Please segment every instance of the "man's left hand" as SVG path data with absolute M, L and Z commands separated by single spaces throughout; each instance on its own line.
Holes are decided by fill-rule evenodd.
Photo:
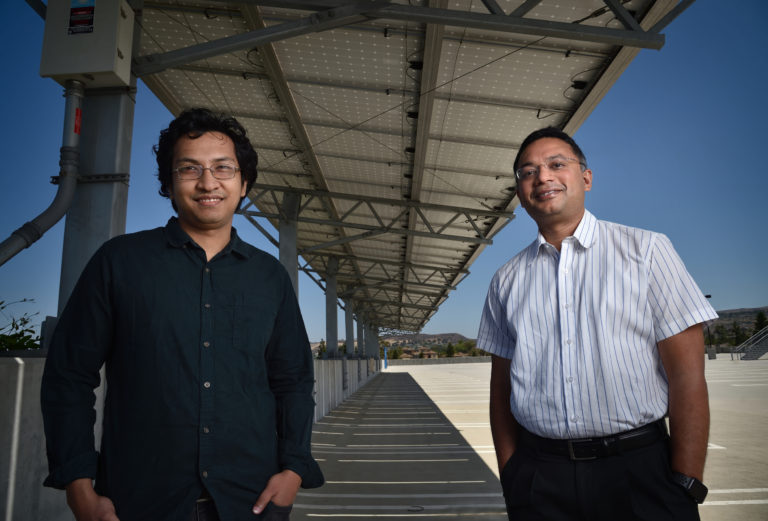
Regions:
M 266 487 L 257 500 L 253 508 L 254 514 L 260 514 L 270 501 L 279 506 L 287 506 L 292 505 L 301 484 L 301 477 L 296 473 L 287 469 L 272 476 L 269 480 Z

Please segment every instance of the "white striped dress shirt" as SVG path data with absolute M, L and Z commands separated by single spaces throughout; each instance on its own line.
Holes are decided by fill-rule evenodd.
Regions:
M 477 342 L 479 348 L 510 360 L 511 410 L 517 421 L 529 431 L 548 438 L 571 439 L 612 434 L 639 427 L 665 416 L 668 409 L 668 385 L 656 343 L 693 325 L 714 319 L 717 315 L 690 276 L 668 238 L 662 234 L 598 220 L 588 210 L 573 235 L 563 240 L 560 253 L 539 234 L 538 239 L 498 270 L 491 282 L 482 317 Z

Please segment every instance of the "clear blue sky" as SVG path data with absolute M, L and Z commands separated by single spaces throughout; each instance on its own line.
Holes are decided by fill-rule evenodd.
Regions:
M 586 205 L 599 218 L 667 233 L 703 292 L 713 295 L 711 302 L 717 310 L 768 305 L 768 170 L 761 159 L 768 145 L 765 54 L 768 50 L 768 33 L 762 25 L 768 14 L 768 4 L 759 0 L 729 3 L 718 0 L 699 0 L 666 29 L 667 43 L 661 51 L 643 50 L 575 135 L 594 173 L 594 186 Z M 55 187 L 49 183 L 50 176 L 57 175 L 64 106 L 61 87 L 52 80 L 38 77 L 43 21 L 21 0 L 15 0 L 4 8 L 5 29 L 0 34 L 5 64 L 1 92 L 0 150 L 7 163 L 0 178 L 0 240 L 45 209 L 54 197 Z M 497 268 L 536 237 L 535 225 L 521 208 L 516 219 L 508 225 L 470 268 L 471 273 L 425 327 L 427 333 L 455 332 L 475 338 L 487 286 Z M 168 201 L 158 196 L 152 145 L 172 117 L 141 83 L 137 96 L 127 220 L 127 232 L 163 225 L 172 212 Z M 36 243 L 0 268 L 0 300 L 35 299 L 35 303 L 16 306 L 15 313 L 40 311 L 41 316 L 56 314 L 63 228 L 63 220 Z M 325 338 L 324 295 L 312 281 L 301 275 L 299 296 L 311 340 Z M 234 222 L 244 239 L 274 254 L 276 249 L 239 215 Z M 338 337 L 344 337 L 342 312 Z

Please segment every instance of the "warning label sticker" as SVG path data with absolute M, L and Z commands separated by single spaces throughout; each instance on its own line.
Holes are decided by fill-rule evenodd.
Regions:
M 79 34 L 92 33 L 94 29 L 94 18 L 95 0 L 72 0 L 70 7 L 70 14 L 68 30 L 68 35 Z

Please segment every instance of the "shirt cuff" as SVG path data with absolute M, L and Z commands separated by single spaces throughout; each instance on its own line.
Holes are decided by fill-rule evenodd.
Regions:
M 44 486 L 63 490 L 68 484 L 77 479 L 86 478 L 95 479 L 98 467 L 98 453 L 95 451 L 79 455 L 66 463 L 56 468 L 50 470 L 49 474 L 43 482 Z

